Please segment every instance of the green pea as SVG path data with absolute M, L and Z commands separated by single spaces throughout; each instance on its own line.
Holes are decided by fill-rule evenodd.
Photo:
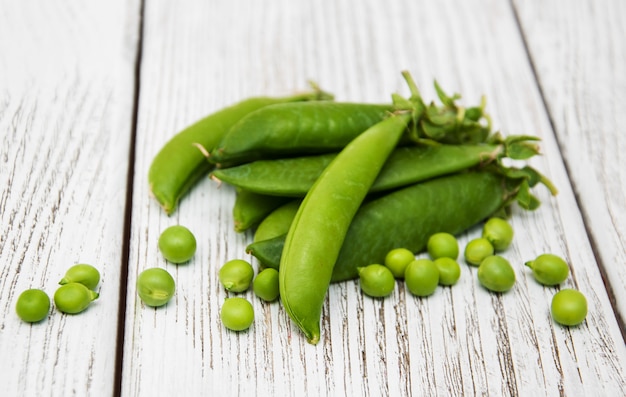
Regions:
M 173 263 L 179 264 L 189 261 L 195 253 L 196 249 L 196 241 L 195 237 L 191 231 L 185 227 L 180 225 L 176 225 L 166 228 L 161 234 L 158 241 L 158 245 L 161 252 L 165 259 Z
M 91 290 L 95 290 L 100 280 L 100 274 L 98 270 L 91 265 L 87 264 L 76 264 L 68 269 L 63 278 L 59 282 L 60 286 L 72 282 L 76 282 L 80 283 L 84 285 Z
M 487 239 L 492 245 L 496 251 L 505 251 L 510 245 L 513 238 L 514 232 L 510 224 L 505 219 L 495 217 L 489 219 L 485 224 L 483 228 L 482 237 Z
M 427 250 L 430 256 L 433 260 L 444 257 L 455 259 L 459 256 L 459 247 L 456 238 L 450 233 L 441 232 L 433 234 L 428 240 L 427 245 Z
M 175 291 L 175 281 L 169 272 L 161 268 L 150 268 L 141 272 L 137 279 L 137 288 L 138 294 L 142 301 L 148 306 L 157 307 L 165 305 L 174 295 Z
M 485 238 L 478 238 L 471 241 L 467 244 L 465 248 L 464 255 L 466 262 L 471 265 L 478 266 L 485 258 L 494 254 L 494 248 L 492 244 Z
M 439 271 L 439 285 L 450 286 L 456 284 L 459 279 L 461 274 L 461 270 L 460 266 L 457 261 L 451 258 L 447 257 L 441 257 L 434 260 L 434 263 Z
M 538 256 L 535 260 L 526 262 L 525 265 L 532 269 L 533 277 L 540 283 L 544 285 L 551 286 L 557 285 L 566 280 L 569 274 L 569 266 L 561 257 L 551 254 L 543 254 Z
M 29 289 L 22 292 L 17 299 L 15 310 L 19 318 L 26 322 L 34 323 L 42 320 L 47 317 L 50 309 L 50 299 L 44 291 L 39 289 Z
M 57 289 L 54 295 L 54 302 L 57 309 L 63 313 L 72 314 L 77 314 L 87 309 L 91 302 L 97 299 L 100 295 L 96 292 L 91 290 L 81 283 L 72 282 L 63 285 Z
M 399 279 L 403 278 L 406 267 L 411 261 L 415 260 L 415 256 L 413 252 L 405 248 L 397 248 L 388 252 L 388 253 L 385 257 L 384 265 L 390 269 L 395 278 Z
M 416 259 L 407 265 L 404 277 L 406 287 L 412 294 L 421 297 L 425 297 L 434 293 L 439 283 L 439 270 L 433 261 L 429 259 Z
M 233 297 L 225 299 L 220 312 L 220 318 L 225 327 L 234 331 L 242 331 L 248 329 L 252 324 L 254 320 L 254 310 L 252 304 L 244 298 L 238 297 Z
M 484 259 L 478 267 L 478 279 L 481 285 L 482 285 L 489 290 L 496 292 L 505 292 L 511 289 L 515 283 L 516 279 L 515 273 L 508 260 L 498 255 L 491 255 Z
M 380 298 L 388 296 L 392 293 L 395 287 L 395 279 L 393 274 L 390 269 L 385 266 L 378 264 L 372 264 L 358 269 L 361 290 L 367 295 L 371 297 Z
M 568 326 L 574 326 L 580 324 L 585 320 L 588 310 L 586 297 L 580 292 L 573 289 L 563 289 L 553 296 L 551 304 L 551 313 L 552 317 L 557 323 Z
M 266 268 L 260 272 L 253 280 L 253 290 L 254 294 L 263 300 L 270 302 L 276 300 L 279 296 L 279 275 L 277 270 L 272 268 Z
M 243 292 L 249 288 L 254 276 L 254 271 L 250 263 L 244 260 L 239 259 L 235 259 L 227 262 L 220 268 L 218 276 L 220 282 L 226 290 L 236 293 Z

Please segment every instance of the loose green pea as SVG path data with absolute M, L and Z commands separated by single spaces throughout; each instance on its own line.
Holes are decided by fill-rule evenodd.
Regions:
M 489 219 L 485 224 L 483 228 L 482 237 L 487 239 L 492 245 L 496 251 L 505 251 L 510 245 L 513 238 L 514 232 L 510 224 L 505 219 L 495 217 Z
M 57 289 L 54 295 L 54 302 L 57 309 L 63 313 L 72 314 L 77 314 L 87 309 L 91 302 L 99 297 L 98 293 L 91 290 L 81 283 L 72 282 L 63 285 Z
M 443 257 L 455 259 L 459 256 L 459 248 L 457 240 L 452 234 L 443 232 L 439 233 L 436 233 L 429 237 L 427 244 L 427 250 L 430 256 L 433 260 Z
M 386 267 L 388 267 L 394 276 L 394 277 L 399 279 L 403 278 L 406 267 L 409 263 L 415 259 L 414 253 L 409 250 L 405 248 L 397 248 L 390 251 L 385 257 L 384 263 Z
M 279 296 L 279 274 L 277 270 L 272 268 L 267 268 L 258 273 L 258 274 L 253 281 L 253 290 L 254 294 L 263 300 L 270 302 L 276 300 Z
M 136 283 L 138 294 L 142 301 L 148 306 L 157 307 L 165 305 L 174 295 L 175 291 L 175 281 L 169 272 L 161 268 L 150 268 L 145 270 L 139 275 Z
M 585 320 L 587 313 L 587 301 L 584 295 L 579 291 L 572 289 L 563 289 L 554 295 L 551 304 L 551 313 L 552 317 L 557 323 L 568 326 L 574 326 L 580 324 Z
M 225 327 L 234 331 L 242 331 L 248 329 L 252 324 L 254 320 L 254 310 L 252 304 L 246 299 L 239 297 L 233 297 L 225 299 L 220 312 L 220 318 Z
M 220 268 L 218 277 L 220 282 L 226 290 L 237 293 L 246 291 L 250 286 L 254 275 L 254 271 L 250 263 L 244 260 L 239 259 L 235 259 L 227 262 Z
M 159 237 L 158 244 L 160 250 L 165 259 L 173 263 L 179 264 L 189 261 L 195 253 L 196 249 L 196 241 L 195 237 L 191 231 L 185 227 L 180 225 L 174 225 L 165 229 Z
M 439 283 L 439 270 L 433 261 L 429 259 L 417 259 L 408 264 L 404 274 L 406 288 L 414 295 L 421 297 L 429 296 L 434 293 Z
M 91 290 L 95 290 L 100 280 L 100 274 L 98 270 L 93 266 L 88 264 L 76 264 L 68 269 L 65 274 L 63 278 L 59 282 L 59 284 L 62 285 L 73 282 L 81 283 Z
M 451 258 L 447 257 L 441 257 L 434 260 L 434 264 L 436 265 L 439 272 L 439 285 L 450 286 L 456 284 L 459 279 L 461 274 L 461 270 L 460 266 L 457 261 Z
M 392 293 L 395 287 L 395 279 L 393 274 L 389 268 L 379 264 L 372 264 L 358 269 L 361 290 L 367 295 L 371 297 L 380 298 L 388 296 Z
M 484 259 L 478 268 L 478 281 L 486 288 L 495 292 L 505 292 L 511 289 L 515 283 L 516 278 L 514 270 L 508 260 L 498 255 L 491 255 Z
M 485 238 L 478 238 L 471 241 L 467 244 L 465 248 L 464 255 L 466 262 L 471 265 L 478 266 L 485 258 L 494 254 L 494 248 L 492 244 Z
M 17 314 L 23 321 L 31 323 L 39 322 L 40 321 L 47 317 L 50 309 L 50 300 L 47 294 L 43 291 L 39 289 L 29 289 L 22 292 L 18 298 L 15 309 Z
M 566 280 L 569 274 L 569 268 L 567 262 L 560 257 L 552 254 L 543 254 L 538 256 L 535 260 L 526 262 L 525 265 L 532 269 L 533 277 L 540 283 L 544 285 L 551 286 L 557 285 Z

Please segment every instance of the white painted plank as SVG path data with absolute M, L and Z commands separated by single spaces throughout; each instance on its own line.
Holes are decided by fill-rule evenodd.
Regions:
M 572 182 L 594 245 L 623 326 L 626 318 L 626 269 L 623 265 L 626 261 L 626 187 L 626 139 L 621 131 L 626 123 L 626 115 L 623 110 L 626 105 L 626 29 L 622 21 L 626 13 L 626 3 L 618 1 L 595 2 L 582 0 L 568 1 L 549 1 L 542 4 L 540 13 L 533 1 L 515 1 L 520 21 L 558 138 Z
M 123 1 L 66 2 L 60 1 L 1 1 L 0 7 L 0 172 L 0 310 L 0 383 L 5 396 L 26 396 L 111 395 L 115 384 L 117 327 L 128 160 L 133 105 L 134 53 L 138 28 L 138 3 Z M 101 271 L 100 298 L 86 311 L 78 315 L 64 315 L 54 308 L 46 319 L 33 325 L 22 322 L 15 313 L 16 299 L 24 289 L 41 287 L 52 297 L 66 269 L 78 262 L 91 263 Z
M 241 395 L 443 395 L 451 390 L 460 395 L 587 395 L 601 391 L 606 395 L 624 395 L 625 347 L 599 273 L 510 5 L 501 1 L 381 2 L 369 1 L 275 2 L 231 1 L 212 2 L 151 2 L 146 5 L 144 51 L 138 124 L 137 155 L 123 378 L 123 395 L 208 394 L 222 392 Z M 505 255 L 515 265 L 518 281 L 514 290 L 498 297 L 478 286 L 475 269 L 464 266 L 461 282 L 451 289 L 440 288 L 430 299 L 414 299 L 400 284 L 392 296 L 382 302 L 362 296 L 355 281 L 332 285 L 324 311 L 322 341 L 316 346 L 308 345 L 278 304 L 266 305 L 247 292 L 258 316 L 251 330 L 239 334 L 225 330 L 219 320 L 219 309 L 226 294 L 217 281 L 218 267 L 231 258 L 248 258 L 243 251 L 252 234 L 235 234 L 231 217 L 234 190 L 205 180 L 182 201 L 180 209 L 169 219 L 148 195 L 146 176 L 152 156 L 176 132 L 207 113 L 251 95 L 282 95 L 313 79 L 336 93 L 339 100 L 386 101 L 392 91 L 407 92 L 399 73 L 405 68 L 411 71 L 426 97 L 433 98 L 432 79 L 437 78 L 444 88 L 463 93 L 465 104 L 475 104 L 484 93 L 497 128 L 508 134 L 533 134 L 541 137 L 546 155 L 533 161 L 562 191 L 555 199 L 539 188 L 544 205 L 535 213 L 516 212 L 512 221 L 517 234 L 514 246 Z M 530 276 L 522 263 L 545 251 L 566 256 L 574 271 L 566 285 L 581 289 L 589 298 L 590 312 L 585 325 L 568 330 L 554 324 L 549 317 L 549 300 L 557 289 L 540 287 Z M 138 272 L 153 265 L 170 270 L 179 284 L 176 298 L 162 309 L 144 308 L 132 290 Z M 165 263 L 157 250 L 157 239 L 162 229 L 177 223 L 189 226 L 198 238 L 199 251 L 189 264 L 178 266 Z M 480 233 L 476 227 L 460 239 L 462 245 Z

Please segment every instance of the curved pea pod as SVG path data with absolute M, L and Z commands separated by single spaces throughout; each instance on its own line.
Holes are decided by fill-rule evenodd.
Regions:
M 485 144 L 479 145 L 452 145 L 442 144 L 433 146 L 408 146 L 396 148 L 387 161 L 370 189 L 370 192 L 379 192 L 393 189 L 429 179 L 435 177 L 453 173 L 488 162 L 496 158 L 502 146 Z M 228 168 L 215 170 L 211 175 L 219 180 L 243 189 L 261 194 L 295 197 L 304 197 L 328 164 L 336 157 L 336 153 L 271 160 L 261 160 Z
M 459 234 L 503 209 L 519 194 L 526 183 L 525 178 L 510 178 L 489 170 L 463 172 L 437 178 L 400 189 L 364 204 L 356 214 L 347 233 L 333 269 L 331 281 L 335 282 L 358 278 L 357 268 L 373 263 L 383 263 L 386 254 L 393 248 L 404 247 L 415 253 L 421 252 L 425 249 L 428 239 L 432 234 L 443 231 L 455 235 Z M 245 249 L 267 267 L 280 268 L 280 260 L 285 239 L 285 235 L 251 244 Z
M 333 98 L 328 94 L 317 89 L 311 92 L 287 97 L 253 97 L 222 109 L 205 117 L 174 135 L 160 150 L 153 159 L 148 172 L 148 180 L 150 187 L 150 191 L 168 215 L 174 211 L 180 199 L 199 179 L 207 174 L 214 166 L 207 161 L 204 151 L 210 151 L 217 146 L 229 129 L 247 114 L 267 106 L 279 103 L 303 101 Z
M 263 267 L 273 268 L 277 270 L 280 268 L 280 260 L 284 246 L 286 237 L 286 232 L 284 234 L 264 240 L 255 241 L 246 247 L 246 251 L 257 259 Z M 331 282 L 335 282 L 335 281 L 337 269 L 335 268 L 331 277 Z
M 264 195 L 251 192 L 244 190 L 238 189 L 232 213 L 233 213 L 234 227 L 236 232 L 243 232 L 256 226 L 267 216 L 273 211 L 291 199 L 284 197 Z
M 254 234 L 254 241 L 261 241 L 276 237 L 287 233 L 294 217 L 302 201 L 296 199 L 288 202 L 275 209 L 260 222 Z
M 298 154 L 326 153 L 340 150 L 358 135 L 385 118 L 396 108 L 390 104 L 372 104 L 320 101 L 316 102 L 287 103 L 272 105 L 259 110 L 248 115 L 230 129 L 215 149 L 210 152 L 209 160 L 222 167 L 235 165 L 259 159 Z
M 279 275 L 280 295 L 283 306 L 291 318 L 304 334 L 310 344 L 316 344 L 320 337 L 320 321 L 323 304 L 333 271 L 333 267 L 352 219 L 360 206 L 385 162 L 397 144 L 412 118 L 412 114 L 408 112 L 393 115 L 369 128 L 349 143 L 325 169 L 303 200 L 288 231 L 280 262 Z

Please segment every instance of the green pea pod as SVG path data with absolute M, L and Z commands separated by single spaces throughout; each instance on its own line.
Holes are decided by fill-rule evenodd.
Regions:
M 333 268 L 351 221 L 388 157 L 395 147 L 412 119 L 411 112 L 402 112 L 391 116 L 368 129 L 348 144 L 326 168 L 305 197 L 297 212 L 286 238 L 281 259 L 279 273 L 280 297 L 286 311 L 305 335 L 309 343 L 316 344 L 320 337 L 320 320 L 323 303 L 333 272 Z
M 503 146 L 495 145 L 442 145 L 432 146 L 410 146 L 396 148 L 387 161 L 372 186 L 369 192 L 379 192 L 393 189 L 447 174 L 457 172 L 496 159 Z M 328 154 L 271 160 L 261 160 L 232 167 L 213 171 L 212 175 L 219 180 L 243 189 L 261 194 L 303 198 L 328 164 L 336 157 L 336 153 Z
M 326 99 L 333 98 L 328 94 L 317 89 L 312 92 L 286 97 L 253 97 L 227 107 L 207 116 L 181 131 L 169 140 L 160 150 L 154 158 L 149 169 L 148 178 L 151 193 L 168 215 L 174 211 L 181 197 L 188 192 L 191 187 L 211 170 L 213 165 L 208 162 L 204 151 L 208 152 L 215 148 L 229 129 L 237 122 L 249 113 L 267 106 L 279 103 Z
M 429 237 L 436 232 L 445 232 L 455 235 L 461 233 L 497 212 L 507 205 L 519 190 L 525 179 L 521 178 L 509 178 L 491 170 L 463 172 L 445 176 L 409 186 L 387 194 L 363 205 L 356 214 L 347 233 L 333 269 L 331 281 L 335 282 L 358 278 L 357 268 L 373 263 L 383 263 L 387 253 L 394 248 L 404 247 L 417 254 L 425 249 Z M 256 257 L 264 266 L 278 269 L 282 265 L 280 261 L 286 236 L 284 235 L 269 240 L 252 243 L 247 247 L 247 251 Z
M 263 195 L 239 189 L 237 193 L 233 209 L 234 229 L 238 232 L 243 232 L 256 226 L 267 216 L 273 211 L 290 200 L 289 198 L 274 196 Z
M 301 203 L 301 200 L 293 200 L 284 204 L 273 211 L 259 223 L 254 235 L 254 241 L 261 241 L 276 237 L 287 233 L 294 217 Z
M 223 167 L 230 166 L 263 158 L 299 154 L 325 153 L 340 150 L 353 139 L 367 129 L 387 117 L 390 112 L 395 110 L 394 105 L 332 102 L 321 102 L 283 103 L 266 107 L 250 114 L 237 123 L 224 137 L 217 147 L 210 153 L 209 160 Z

